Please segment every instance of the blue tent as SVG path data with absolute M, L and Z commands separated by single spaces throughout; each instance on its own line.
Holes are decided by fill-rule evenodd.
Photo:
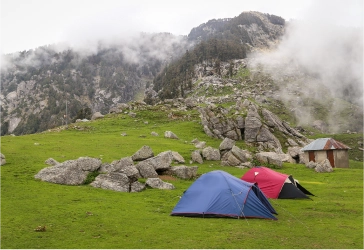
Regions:
M 272 214 L 277 214 L 265 196 L 255 184 L 248 182 L 246 182 L 224 171 L 217 170 L 202 175 L 186 190 L 182 197 L 172 211 L 171 215 L 176 216 L 203 217 L 221 217 L 244 218 L 261 218 L 277 220 Z

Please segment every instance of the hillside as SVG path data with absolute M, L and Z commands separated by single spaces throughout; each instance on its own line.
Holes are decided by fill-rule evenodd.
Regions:
M 86 156 L 96 158 L 107 164 L 132 155 L 144 145 L 150 146 L 155 154 L 170 150 L 178 152 L 184 157 L 186 166 L 198 166 L 198 176 L 214 170 L 223 170 L 238 178 L 250 169 L 228 166 L 222 166 L 219 161 L 205 161 L 201 164 L 189 162 L 191 154 L 196 148 L 193 142 L 196 138 L 210 147 L 218 148 L 222 140 L 210 137 L 205 134 L 201 125 L 198 112 L 193 109 L 182 110 L 174 102 L 152 107 L 134 101 L 119 114 L 108 114 L 102 119 L 86 122 L 75 123 L 42 133 L 20 136 L 3 136 L 1 142 L 2 152 L 6 157 L 6 164 L 1 166 L 1 236 L 1 247 L 6 249 L 31 248 L 114 248 L 232 248 L 254 248 L 258 245 L 263 245 L 268 248 L 347 248 L 360 249 L 363 245 L 363 234 L 361 217 L 363 210 L 363 166 L 361 162 L 350 160 L 350 169 L 336 169 L 331 173 L 318 173 L 300 164 L 285 163 L 276 171 L 291 175 L 299 180 L 302 185 L 315 195 L 311 200 L 303 200 L 269 199 L 272 205 L 278 213 L 278 221 L 260 219 L 190 218 L 170 216 L 171 212 L 183 194 L 195 181 L 170 178 L 165 181 L 175 186 L 174 190 L 161 190 L 149 188 L 137 193 L 120 192 L 93 187 L 89 185 L 61 185 L 38 180 L 34 176 L 41 170 L 47 167 L 46 160 L 52 158 L 59 162 L 64 162 Z M 236 145 L 253 153 L 256 149 L 249 146 L 243 141 L 237 141 Z M 173 131 L 180 139 L 164 138 L 164 131 Z M 345 135 L 355 142 L 362 139 L 356 134 Z M 326 237 L 317 237 L 324 229 Z M 328 241 L 327 237 L 334 238 L 334 241 Z M 286 235 L 288 227 L 291 233 Z
M 107 113 L 112 106 L 118 103 L 127 102 L 142 98 L 145 86 L 152 80 L 172 57 L 177 56 L 188 48 L 188 44 L 185 38 L 166 33 L 157 34 L 141 34 L 137 37 L 129 38 L 116 44 L 100 43 L 97 48 L 86 48 L 81 51 L 62 45 L 52 45 L 40 47 L 34 50 L 27 51 L 6 55 L 3 61 L 1 72 L 1 93 L 0 97 L 2 118 L 1 135 L 12 133 L 18 135 L 39 132 L 73 121 L 78 118 L 91 118 L 92 115 L 82 116 L 82 110 L 89 109 L 92 113 L 96 112 Z M 67 118 L 66 115 L 66 100 L 67 104 Z

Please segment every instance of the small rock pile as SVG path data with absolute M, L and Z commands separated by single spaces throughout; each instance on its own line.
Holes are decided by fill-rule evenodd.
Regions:
M 122 192 L 139 192 L 143 190 L 148 186 L 153 188 L 164 189 L 174 189 L 173 184 L 163 182 L 158 175 L 172 175 L 182 179 L 190 179 L 196 177 L 198 168 L 197 166 L 187 166 L 183 165 L 177 166 L 171 166 L 172 162 L 180 164 L 185 162 L 184 158 L 177 152 L 171 151 L 166 151 L 155 156 L 151 148 L 145 145 L 131 156 L 122 158 L 110 163 L 102 163 L 100 159 L 87 157 L 81 157 L 75 160 L 70 160 L 60 163 L 51 158 L 47 159 L 45 163 L 52 166 L 40 170 L 35 176 L 36 179 L 58 184 L 73 185 L 80 185 L 84 184 L 87 178 L 90 173 L 97 172 L 98 174 L 94 181 L 89 184 L 93 187 L 107 189 Z M 138 181 L 141 178 L 147 179 L 145 184 Z

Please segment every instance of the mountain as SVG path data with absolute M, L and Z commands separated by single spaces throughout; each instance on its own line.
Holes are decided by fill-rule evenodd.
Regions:
M 160 99 L 183 97 L 185 92 L 191 90 L 192 81 L 198 77 L 195 73 L 194 69 L 195 65 L 203 63 L 205 68 L 210 67 L 216 68 L 219 74 L 220 62 L 229 60 L 246 58 L 247 53 L 257 50 L 268 49 L 276 45 L 284 33 L 285 27 L 285 21 L 282 17 L 256 12 L 244 12 L 234 18 L 211 20 L 204 24 L 192 29 L 188 37 L 189 41 L 194 42 L 195 45 L 191 51 L 187 51 L 180 60 L 175 61 L 167 67 L 153 81 L 153 89 L 155 92 L 148 91 L 145 101 L 150 102 L 151 97 L 155 97 L 157 92 Z
M 1 110 L 2 118 L 1 135 L 12 133 L 18 135 L 39 132 L 73 121 L 78 118 L 91 118 L 91 113 L 98 112 L 107 113 L 112 106 L 116 104 L 143 98 L 143 92 L 145 87 L 159 72 L 172 57 L 177 57 L 188 48 L 189 43 L 185 37 L 179 37 L 168 33 L 150 34 L 143 33 L 126 41 L 118 41 L 113 44 L 99 43 L 97 48 L 86 48 L 81 51 L 58 45 L 45 46 L 32 50 L 6 55 L 1 70 Z
M 10 134 L 20 135 L 39 132 L 81 119 L 90 119 L 94 112 L 109 113 L 121 104 L 137 100 L 151 105 L 177 98 L 190 98 L 205 105 L 211 103 L 222 105 L 246 99 L 258 106 L 263 105 L 282 119 L 299 127 L 311 128 L 317 132 L 338 133 L 349 130 L 362 133 L 363 125 L 363 107 L 350 100 L 350 93 L 355 93 L 355 87 L 351 89 L 347 98 L 328 95 L 330 88 L 321 83 L 318 72 L 312 73 L 305 68 L 291 62 L 281 65 L 281 62 L 273 62 L 273 66 L 268 70 L 262 66 L 262 60 L 259 55 L 269 51 L 275 51 L 284 41 L 288 23 L 281 17 L 257 12 L 243 12 L 238 17 L 211 20 L 192 29 L 188 36 L 175 36 L 168 33 L 148 34 L 144 33 L 117 41 L 100 41 L 96 47 L 86 47 L 81 50 L 57 45 L 44 46 L 33 50 L 6 55 L 1 70 L 1 135 Z M 313 82 L 313 86 L 307 86 L 306 82 Z M 325 93 L 324 98 L 318 93 Z M 312 96 L 312 91 L 318 94 Z

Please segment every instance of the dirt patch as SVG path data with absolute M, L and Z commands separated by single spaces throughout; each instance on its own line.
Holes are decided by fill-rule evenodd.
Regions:
M 179 180 L 177 178 L 169 175 L 159 175 L 159 178 L 164 181 L 170 181 Z

